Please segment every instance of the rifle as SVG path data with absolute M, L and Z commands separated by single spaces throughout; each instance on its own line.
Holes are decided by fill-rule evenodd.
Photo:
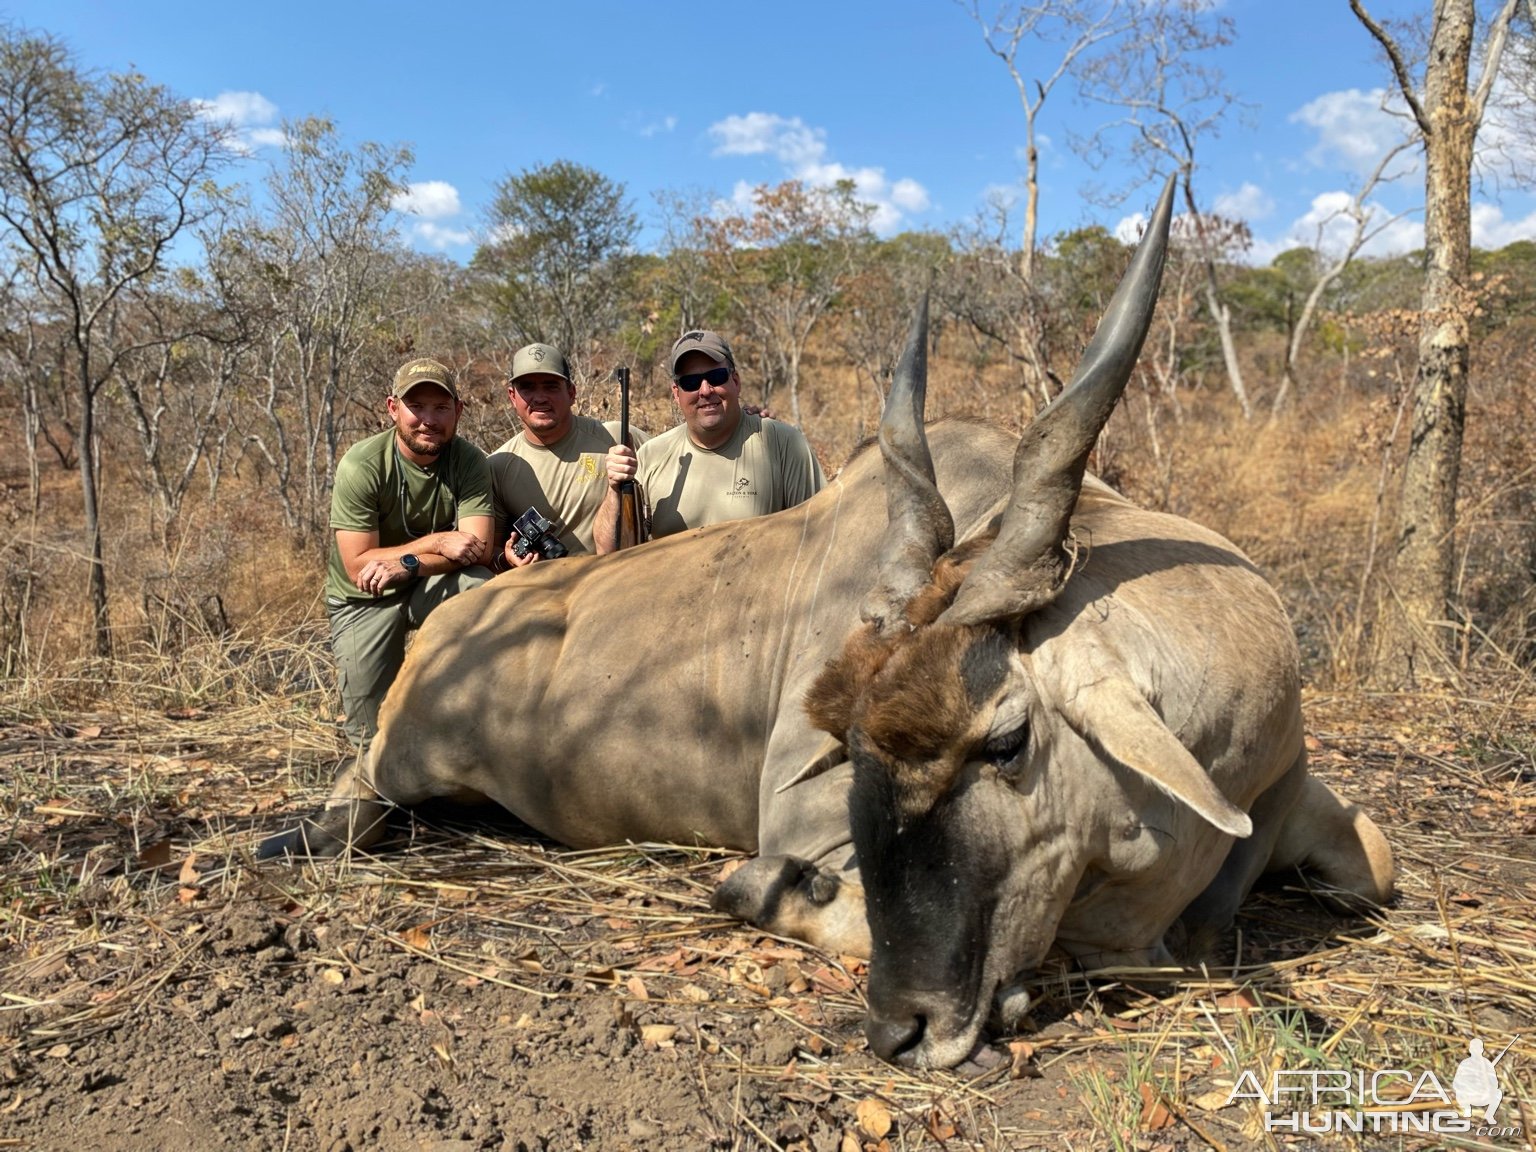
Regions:
M 618 488 L 619 506 L 614 525 L 614 552 L 624 548 L 626 528 L 630 531 L 632 542 L 637 543 L 642 542 L 640 519 L 635 483 L 632 479 L 621 482 Z M 625 365 L 615 369 L 620 387 L 620 442 L 632 448 L 629 420 L 630 382 L 630 369 Z

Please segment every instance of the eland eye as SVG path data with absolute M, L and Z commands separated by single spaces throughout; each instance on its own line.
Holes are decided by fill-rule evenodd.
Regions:
M 998 766 L 1002 766 L 1014 760 L 1023 749 L 1027 739 L 1027 726 L 1022 725 L 1017 728 L 991 736 L 981 746 L 979 750 L 980 757 L 988 762 Z

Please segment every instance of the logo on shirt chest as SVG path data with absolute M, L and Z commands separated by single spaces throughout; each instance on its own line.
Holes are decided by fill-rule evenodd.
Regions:
M 596 477 L 598 469 L 597 456 L 591 453 L 583 453 L 580 462 L 581 479 L 584 483 L 593 481 Z
M 728 491 L 727 495 L 741 497 L 756 496 L 756 489 L 751 477 L 741 476 L 736 479 L 733 487 Z

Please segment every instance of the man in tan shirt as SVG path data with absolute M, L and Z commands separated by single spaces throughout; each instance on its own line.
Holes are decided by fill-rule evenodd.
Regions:
M 528 564 L 540 558 L 535 550 L 520 558 L 514 552 L 517 537 L 512 524 L 531 507 L 559 525 L 557 536 L 571 555 L 592 554 L 594 521 L 607 491 L 606 454 L 619 440 L 619 424 L 574 414 L 575 390 L 564 354 L 552 346 L 536 342 L 515 352 L 507 395 L 524 428 L 489 456 L 497 531 L 496 570 Z M 644 443 L 646 434 L 631 427 L 631 442 Z
M 596 519 L 597 552 L 611 551 L 613 526 L 617 514 L 619 484 L 634 478 L 650 511 L 650 537 L 660 537 L 709 524 L 773 513 L 796 505 L 813 496 L 825 483 L 821 468 L 802 433 L 793 426 L 742 411 L 740 381 L 729 345 L 716 333 L 702 330 L 685 333 L 674 345 L 670 356 L 673 395 L 685 422 L 647 441 L 637 452 L 617 443 L 607 454 L 606 472 L 610 493 Z

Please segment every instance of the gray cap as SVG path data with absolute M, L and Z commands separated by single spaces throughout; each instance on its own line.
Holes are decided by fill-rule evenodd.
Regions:
M 565 355 L 558 349 L 548 344 L 534 343 L 520 349 L 514 354 L 510 382 L 514 384 L 523 376 L 539 373 L 554 375 L 571 382 Z
M 687 353 L 695 351 L 703 352 L 718 364 L 725 364 L 735 368 L 733 355 L 727 343 L 717 333 L 707 330 L 696 330 L 683 333 L 675 343 L 670 354 L 670 372 L 676 376 L 678 362 Z
M 403 398 L 415 387 L 422 384 L 433 384 L 444 388 L 456 402 L 460 399 L 454 379 L 454 374 L 447 366 L 432 358 L 422 357 L 405 362 L 396 372 L 391 393 L 397 399 Z

